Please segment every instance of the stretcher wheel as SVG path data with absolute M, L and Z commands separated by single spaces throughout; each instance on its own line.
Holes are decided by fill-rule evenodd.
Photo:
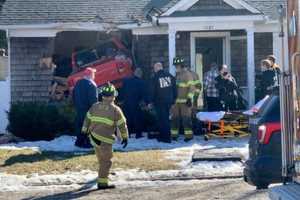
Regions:
M 236 137 L 239 137 L 241 135 L 238 133 L 234 133 L 235 138 Z

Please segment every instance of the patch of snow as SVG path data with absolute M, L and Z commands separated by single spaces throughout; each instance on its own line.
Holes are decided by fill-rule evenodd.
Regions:
M 28 149 L 42 151 L 47 151 L 66 152 L 70 152 L 87 151 L 91 151 L 77 147 L 74 145 L 76 138 L 71 136 L 62 136 L 50 141 L 44 141 L 28 142 L 12 143 L 1 145 L 0 144 L 0 149 L 19 150 Z
M 220 139 L 206 141 L 200 136 L 196 136 L 195 139 L 185 144 L 182 137 L 176 142 L 169 144 L 162 143 L 144 138 L 138 139 L 130 138 L 128 148 L 124 149 L 119 143 L 114 144 L 114 149 L 118 151 L 133 151 L 159 149 L 165 150 L 166 158 L 178 161 L 180 168 L 179 170 L 170 170 L 146 172 L 137 169 L 129 170 L 116 170 L 113 176 L 110 177 L 113 183 L 120 187 L 139 186 L 153 186 L 159 184 L 167 184 L 163 181 L 161 182 L 158 180 L 180 178 L 185 177 L 192 178 L 214 176 L 238 175 L 242 173 L 242 163 L 238 162 L 203 162 L 191 163 L 192 156 L 195 150 L 206 150 L 218 152 L 238 152 L 247 158 L 248 154 L 248 138 Z M 88 185 L 88 187 L 95 187 L 95 180 L 97 176 L 97 172 L 85 171 L 80 172 L 70 172 L 60 175 L 42 175 L 34 174 L 27 176 L 20 176 L 4 174 L 0 174 L 0 191 L 38 190 L 61 188 L 79 188 Z M 25 142 L 0 145 L 0 149 L 16 149 L 21 150 L 25 148 L 42 151 L 73 152 L 77 154 L 84 154 L 86 150 L 75 147 L 74 144 L 75 138 L 70 136 L 63 136 L 51 141 Z
M 139 187 L 158 186 L 162 184 L 181 184 L 184 182 L 178 180 L 182 178 L 197 179 L 197 178 L 213 176 L 239 175 L 242 170 L 242 164 L 238 162 L 198 162 L 190 165 L 183 169 L 177 170 L 168 170 L 147 172 L 136 169 L 128 170 L 121 170 L 115 171 L 114 175 L 110 175 L 110 179 L 112 183 L 119 187 Z M 60 189 L 76 189 L 84 187 L 94 189 L 96 186 L 96 182 L 97 172 L 90 171 L 86 170 L 81 172 L 69 172 L 59 175 L 42 175 L 34 174 L 26 176 L 24 175 L 12 175 L 0 173 L 0 192 L 13 191 L 26 191 Z M 162 181 L 172 179 L 174 181 Z M 186 181 L 190 183 L 194 181 Z M 176 178 L 179 178 L 177 181 Z
M 150 140 L 146 138 L 142 138 L 138 139 L 132 138 L 129 139 L 129 143 L 126 149 L 123 149 L 121 143 L 117 142 L 113 145 L 115 151 L 130 151 L 153 150 L 159 150 L 157 149 L 166 150 L 182 150 L 197 149 L 220 148 L 233 148 L 242 149 L 244 152 L 248 147 L 248 138 L 221 139 L 216 139 L 205 141 L 202 136 L 197 136 L 191 141 L 187 142 L 187 143 L 183 141 L 183 137 L 179 138 L 179 140 L 170 144 L 158 142 L 157 140 Z M 17 143 L 12 143 L 0 145 L 0 149 L 18 150 L 29 149 L 43 151 L 66 152 L 79 152 L 90 151 L 90 150 L 79 148 L 74 145 L 75 137 L 69 136 L 62 136 L 50 141 L 23 142 Z

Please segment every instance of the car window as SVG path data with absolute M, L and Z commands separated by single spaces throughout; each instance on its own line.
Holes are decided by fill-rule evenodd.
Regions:
M 269 99 L 270 100 L 266 102 L 262 108 L 259 113 L 260 116 L 265 118 L 265 120 L 271 122 L 280 121 L 280 100 L 278 96 L 273 96 Z

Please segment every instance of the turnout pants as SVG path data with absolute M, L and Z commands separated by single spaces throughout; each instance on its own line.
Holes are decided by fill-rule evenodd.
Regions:
M 177 139 L 179 134 L 180 130 L 183 130 L 185 138 L 187 139 L 191 139 L 193 138 L 192 123 L 192 118 L 191 120 L 192 112 L 192 108 L 188 107 L 185 103 L 176 103 L 172 109 L 172 129 L 171 133 L 172 135 L 172 139 Z
M 112 145 L 110 144 L 104 143 L 102 141 L 100 145 L 96 145 L 94 146 L 96 155 L 99 165 L 98 177 L 97 182 L 99 185 L 103 185 L 104 186 L 108 185 L 108 178 L 110 169 L 112 165 L 112 161 L 111 160 L 113 156 L 112 149 Z

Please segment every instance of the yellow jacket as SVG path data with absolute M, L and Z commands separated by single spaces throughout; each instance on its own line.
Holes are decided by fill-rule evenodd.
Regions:
M 82 131 L 88 133 L 92 140 L 91 141 L 97 140 L 109 144 L 113 144 L 115 141 L 115 133 L 118 129 L 120 131 L 122 139 L 128 139 L 128 131 L 127 127 L 126 120 L 121 109 L 116 105 L 112 102 L 107 101 L 106 99 L 101 102 L 95 103 L 88 112 L 83 125 Z
M 176 78 L 177 90 L 177 98 L 176 103 L 186 103 L 188 98 L 192 99 L 194 95 L 195 89 L 195 87 L 193 83 L 194 79 L 192 73 L 186 70 L 183 71 L 177 74 Z
M 190 70 L 189 72 L 191 73 L 193 77 L 193 81 L 192 83 L 195 88 L 195 94 L 199 95 L 201 91 L 202 87 L 199 77 L 199 75 L 195 72 Z

